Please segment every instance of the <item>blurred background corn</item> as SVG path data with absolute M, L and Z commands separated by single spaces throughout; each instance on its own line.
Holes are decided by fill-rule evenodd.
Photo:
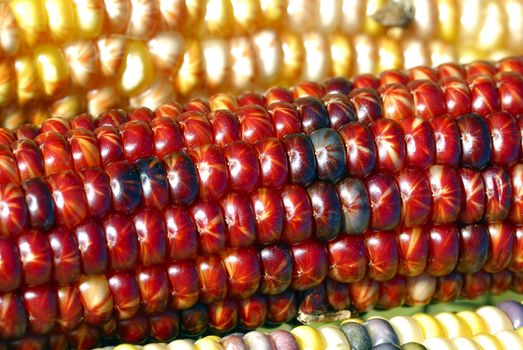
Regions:
M 70 116 L 86 111 L 95 114 L 112 107 L 129 108 L 140 106 L 152 108 L 175 98 L 180 100 L 221 91 L 234 92 L 264 89 L 272 85 L 289 85 L 301 80 L 320 80 L 329 76 L 350 76 L 363 73 L 373 73 L 392 68 L 408 68 L 420 65 L 437 65 L 446 61 L 463 62 L 480 59 L 495 59 L 508 54 L 523 53 L 523 3 L 517 0 L 421 0 L 413 2 L 405 0 L 141 0 L 10 0 L 0 3 L 0 113 L 4 126 L 13 127 L 28 121 L 38 123 L 50 115 Z

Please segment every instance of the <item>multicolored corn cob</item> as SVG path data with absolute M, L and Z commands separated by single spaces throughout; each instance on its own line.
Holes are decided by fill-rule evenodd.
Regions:
M 452 300 L 460 295 L 473 298 L 490 290 L 494 293 L 521 288 L 523 186 L 521 100 L 518 94 L 523 88 L 522 60 L 514 57 L 495 64 L 480 61 L 464 67 L 448 64 L 435 69 L 420 67 L 406 72 L 390 71 L 377 78 L 366 74 L 353 82 L 342 79 L 300 84 L 289 90 L 274 87 L 263 95 L 248 92 L 237 99 L 224 93 L 207 100 L 195 99 L 183 106 L 173 103 L 160 106 L 154 113 L 146 107 L 127 113 L 113 109 L 94 118 L 85 113 L 72 119 L 49 119 L 40 126 L 26 124 L 15 131 L 0 129 L 0 252 L 0 315 L 0 337 L 16 348 L 19 336 L 43 340 L 48 333 L 70 341 L 78 348 L 89 348 L 98 334 L 117 335 L 126 342 L 139 343 L 149 335 L 159 340 L 171 339 L 180 330 L 197 335 L 208 327 L 222 333 L 238 325 L 254 329 L 266 321 L 285 322 L 293 318 L 299 308 L 304 315 L 351 308 L 358 310 Z M 392 85 L 378 85 L 388 79 L 397 79 Z M 398 88 L 384 97 L 391 86 Z
M 363 73 L 377 73 L 387 69 L 439 64 L 447 61 L 464 62 L 481 59 L 496 59 L 509 54 L 522 54 L 523 6 L 518 0 L 469 0 L 463 1 L 441 0 L 424 0 L 413 3 L 378 0 L 206 0 L 44 0 L 8 0 L 0 3 L 0 114 L 3 126 L 13 128 L 26 122 L 40 124 L 44 118 L 55 115 L 69 117 L 84 111 L 96 114 L 110 108 L 156 107 L 175 98 L 186 100 L 195 95 L 209 95 L 218 91 L 238 93 L 247 89 L 260 90 L 275 84 L 293 84 L 300 80 L 319 80 L 332 76 L 350 76 Z
M 299 326 L 289 332 L 281 330 L 274 331 L 269 335 L 256 331 L 245 334 L 235 333 L 222 338 L 210 335 L 195 342 L 191 340 L 179 340 L 168 343 L 153 343 L 143 346 L 144 350 L 201 349 L 246 350 L 250 349 L 285 350 L 309 349 L 314 350 L 337 349 L 341 350 L 360 349 L 427 349 L 444 350 L 519 349 L 523 348 L 523 308 L 521 304 L 508 299 L 497 306 L 483 306 L 474 311 L 463 311 L 455 313 L 443 312 L 434 315 L 423 313 L 419 313 L 412 316 L 397 315 L 389 319 L 372 317 L 365 320 L 351 319 L 338 326 L 328 325 L 321 326 L 316 329 L 309 326 Z M 134 350 L 140 347 L 128 344 L 122 344 L 115 347 L 107 347 L 103 350 Z

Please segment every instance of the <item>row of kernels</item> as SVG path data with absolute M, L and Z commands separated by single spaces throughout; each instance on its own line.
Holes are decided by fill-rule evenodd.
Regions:
M 161 342 L 174 336 L 178 331 L 178 315 L 168 310 L 159 314 L 148 315 L 141 313 L 117 320 L 115 315 L 111 316 L 120 307 L 128 311 L 138 308 L 136 300 L 126 300 L 126 295 L 110 289 L 117 285 L 108 286 L 109 280 L 103 275 L 94 276 L 83 276 L 78 287 L 64 286 L 59 290 L 66 294 L 58 294 L 56 301 L 50 288 L 27 288 L 22 296 L 9 293 L 1 295 L 2 301 L 2 312 L 6 312 L 14 317 L 0 320 L 0 329 L 3 335 L 9 338 L 24 335 L 26 330 L 40 334 L 46 334 L 56 322 L 67 332 L 73 333 L 84 315 L 84 325 L 101 328 L 106 336 L 117 335 L 123 342 L 142 343 L 150 333 Z M 179 317 L 181 330 L 190 335 L 198 335 L 208 329 L 221 333 L 232 330 L 240 321 L 243 328 L 259 327 L 266 320 L 273 323 L 287 322 L 296 316 L 298 296 L 294 291 L 289 290 L 277 295 L 264 297 L 256 296 L 243 300 L 225 299 L 208 305 L 196 304 L 192 307 L 181 311 Z M 391 296 L 374 282 L 367 279 L 359 283 L 352 283 L 345 287 L 345 293 L 350 293 L 350 304 L 362 311 L 369 311 L 382 296 L 386 299 Z M 425 296 L 428 283 L 421 278 L 409 278 L 405 285 L 396 287 L 398 291 L 407 293 L 407 305 L 427 305 L 433 296 Z M 437 318 L 426 315 L 416 315 L 416 327 L 421 329 L 422 337 L 440 338 L 446 334 Z M 511 321 L 507 322 L 502 312 L 489 310 L 485 311 L 483 316 L 472 315 L 483 320 L 492 318 L 495 324 L 486 328 L 491 331 L 506 331 L 519 316 L 517 310 L 510 312 L 504 309 Z M 163 310 L 161 297 L 149 298 L 157 294 L 151 284 L 145 280 L 146 288 L 146 305 L 151 308 L 154 303 Z M 168 329 L 153 326 L 152 321 L 156 319 L 161 322 L 163 315 L 176 326 Z M 402 327 L 406 339 L 411 331 L 410 327 Z M 380 332 L 374 332 L 374 340 L 384 339 Z M 321 294 L 312 298 L 325 298 Z M 122 284 L 123 289 L 131 287 Z M 394 306 L 402 305 L 403 300 Z M 388 326 L 390 333 L 395 332 Z M 352 343 L 354 338 L 348 337 Z M 342 308 L 348 307 L 347 302 Z M 325 311 L 320 308 L 315 311 Z M 467 327 L 461 327 L 465 332 Z M 363 329 L 368 333 L 372 331 Z
M 238 333 L 222 338 L 214 336 L 209 336 L 196 341 L 178 340 L 170 343 L 148 344 L 142 347 L 125 344 L 119 345 L 111 349 L 163 349 L 250 349 L 256 344 L 256 349 L 300 349 L 321 350 L 334 348 L 339 349 L 364 348 L 403 349 L 449 349 L 454 350 L 519 349 L 523 347 L 523 338 L 520 334 L 520 329 L 517 323 L 519 319 L 509 319 L 503 311 L 495 307 L 485 306 L 475 311 L 465 311 L 457 313 L 441 313 L 434 316 L 419 313 L 413 316 L 396 316 L 388 320 L 381 318 L 370 318 L 366 321 L 355 319 L 343 322 L 339 327 L 331 326 L 321 326 L 316 329 L 309 326 L 300 326 L 293 328 L 290 332 L 276 331 L 271 334 L 272 342 L 267 342 L 267 336 L 259 332 L 253 332 L 243 335 Z M 523 311 L 520 304 L 517 317 L 521 318 Z M 505 303 L 519 304 L 515 302 L 509 301 Z M 280 341 L 286 336 L 286 342 Z M 275 338 L 274 333 L 281 333 Z
M 290 32 L 280 34 L 271 30 L 257 32 L 249 37 L 238 37 L 227 39 L 185 40 L 176 32 L 162 32 L 148 43 L 116 36 L 103 37 L 96 42 L 88 41 L 78 41 L 70 43 L 63 49 L 53 44 L 37 46 L 33 55 L 25 54 L 14 59 L 4 58 L 0 67 L 0 105 L 5 106 L 15 100 L 20 108 L 34 109 L 34 103 L 44 103 L 49 114 L 60 112 L 70 116 L 85 111 L 96 114 L 109 107 L 142 106 L 154 108 L 177 97 L 184 99 L 198 93 L 222 90 L 238 92 L 248 89 L 262 89 L 274 84 L 291 84 L 301 80 L 320 80 L 328 76 L 349 76 L 356 73 L 377 72 L 386 69 L 417 66 L 425 64 L 434 65 L 455 59 L 461 55 L 449 44 L 432 42 L 430 46 L 415 39 L 400 41 L 385 38 L 376 40 L 369 37 L 360 35 L 350 39 L 341 35 L 327 36 L 318 33 L 294 34 Z M 6 115 L 4 119 L 14 119 Z
M 448 42 L 476 43 L 482 49 L 489 50 L 521 44 L 522 38 L 518 35 L 523 25 L 523 7 L 519 2 L 511 0 L 500 2 L 488 0 L 471 0 L 460 2 L 445 0 L 431 0 L 417 1 L 411 9 L 408 3 L 398 10 L 403 16 L 404 23 L 397 23 L 395 28 L 388 31 L 384 19 L 399 20 L 383 0 L 354 1 L 344 0 L 327 1 L 283 0 L 261 1 L 235 0 L 182 1 L 124 0 L 46 0 L 43 4 L 33 0 L 11 0 L 1 11 L 6 23 L 0 28 L 4 41 L 0 41 L 3 51 L 14 54 L 22 43 L 32 46 L 40 40 L 66 41 L 81 38 L 93 38 L 105 32 L 109 34 L 125 34 L 134 38 L 147 39 L 164 30 L 182 30 L 189 36 L 226 36 L 235 33 L 251 33 L 255 30 L 265 28 L 282 28 L 286 22 L 293 31 L 301 32 L 312 31 L 324 33 L 338 32 L 350 35 L 364 33 L 374 36 L 384 35 L 401 36 L 414 33 L 421 39 L 438 38 Z M 373 18 L 380 10 L 383 16 Z M 406 28 L 399 27 L 406 23 Z

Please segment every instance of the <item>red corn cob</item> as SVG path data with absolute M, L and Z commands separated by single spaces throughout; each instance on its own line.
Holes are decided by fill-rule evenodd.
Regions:
M 195 100 L 183 107 L 174 103 L 160 107 L 155 113 L 143 108 L 127 114 L 111 110 L 94 119 L 84 114 L 68 122 L 57 118 L 46 121 L 40 128 L 26 124 L 15 132 L 0 130 L 0 197 L 4 210 L 0 212 L 0 256 L 9 262 L 0 268 L 1 312 L 14 316 L 0 324 L 0 337 L 10 340 L 29 334 L 35 342 L 51 332 L 67 333 L 70 341 L 81 347 L 97 338 L 98 331 L 137 343 L 150 334 L 162 340 L 176 335 L 178 326 L 164 331 L 163 323 L 174 324 L 179 312 L 181 330 L 195 334 L 210 326 L 217 331 L 226 331 L 239 323 L 251 328 L 266 320 L 279 323 L 293 317 L 299 305 L 309 312 L 321 295 L 331 309 L 351 305 L 362 312 L 375 305 L 422 304 L 460 294 L 472 298 L 490 290 L 497 293 L 515 284 L 522 267 L 519 254 L 521 215 L 521 124 L 519 102 L 508 98 L 523 82 L 517 73 L 485 78 L 469 66 L 464 76 L 439 81 L 446 70 L 415 69 L 393 89 L 387 84 L 375 92 L 376 84 L 395 73 L 385 73 L 380 80 L 362 76 L 352 84 L 342 79 L 331 79 L 323 85 L 306 82 L 289 91 L 279 88 L 269 90 L 263 98 L 253 93 L 237 99 L 219 94 L 208 101 Z M 458 111 L 452 109 L 462 97 L 450 82 L 463 86 L 471 107 Z M 436 81 L 407 80 L 420 74 Z M 62 344 L 59 336 L 53 343 Z

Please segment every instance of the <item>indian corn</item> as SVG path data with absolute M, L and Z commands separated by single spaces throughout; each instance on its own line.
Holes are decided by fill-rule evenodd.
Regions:
M 403 304 L 422 305 L 432 301 L 448 301 L 460 296 L 474 298 L 489 291 L 521 290 L 523 197 L 521 137 L 523 126 L 521 121 L 522 59 L 510 58 L 495 63 L 445 64 L 435 68 L 417 67 L 405 72 L 390 70 L 377 77 L 365 74 L 352 82 L 338 77 L 321 83 L 303 82 L 290 90 L 275 87 L 262 94 L 248 93 L 238 97 L 219 93 L 208 100 L 194 99 L 183 105 L 173 102 L 155 109 L 109 110 L 95 117 L 85 113 L 70 119 L 46 119 L 41 126 L 26 124 L 13 131 L 0 128 L 0 315 L 0 337 L 15 348 L 24 335 L 37 342 L 52 333 L 57 345 L 66 338 L 81 349 L 98 334 L 118 335 L 126 342 L 140 342 L 148 334 L 162 341 L 174 337 L 180 328 L 191 335 L 203 332 L 208 327 L 222 333 L 238 325 L 254 329 L 265 321 L 284 322 L 294 317 L 298 309 L 306 316 L 350 308 L 363 312 L 375 306 L 387 308 Z

